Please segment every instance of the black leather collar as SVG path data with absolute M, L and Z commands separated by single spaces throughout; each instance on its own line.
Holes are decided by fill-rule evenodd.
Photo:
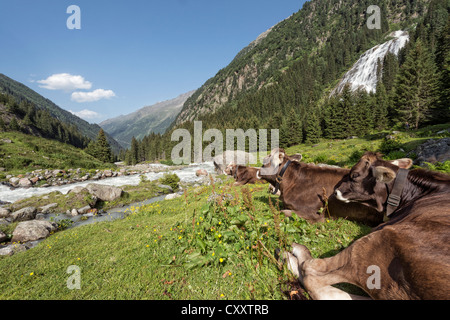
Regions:
M 236 167 L 234 174 L 234 179 L 237 180 L 237 174 L 239 167 L 237 164 Z
M 283 177 L 286 171 L 292 162 L 291 160 L 290 160 L 286 162 L 286 163 L 283 167 L 279 174 L 277 174 L 276 181 L 276 186 L 275 190 L 272 194 L 276 195 L 278 193 L 280 186 L 281 183 L 283 179 Z
M 409 171 L 410 170 L 400 168 L 397 173 L 393 188 L 389 195 L 386 205 L 386 217 L 389 218 L 398 207 L 400 203 L 402 194 L 407 178 Z

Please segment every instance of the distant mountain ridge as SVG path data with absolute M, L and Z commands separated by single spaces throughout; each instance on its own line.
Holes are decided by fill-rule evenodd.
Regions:
M 54 117 L 65 123 L 75 125 L 79 130 L 82 133 L 91 140 L 95 141 L 101 128 L 98 124 L 91 124 L 68 111 L 64 110 L 48 99 L 42 96 L 30 88 L 23 84 L 10 78 L 5 75 L 0 73 L 0 92 L 12 95 L 19 102 L 23 100 L 26 100 L 34 104 L 39 108 L 46 109 Z M 123 148 L 113 137 L 107 134 L 107 138 L 112 150 L 116 155 Z
M 171 125 L 178 115 L 187 99 L 195 92 L 195 90 L 180 95 L 173 99 L 157 103 L 153 105 L 144 107 L 132 113 L 103 121 L 99 125 L 123 146 L 127 148 L 130 146 L 132 138 L 140 139 L 152 133 L 156 133 L 163 134 L 170 125 Z

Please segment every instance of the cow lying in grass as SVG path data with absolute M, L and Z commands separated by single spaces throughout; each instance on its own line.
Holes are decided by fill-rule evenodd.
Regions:
M 224 173 L 228 175 L 233 176 L 236 181 L 234 185 L 236 186 L 240 186 L 248 184 L 265 183 L 258 174 L 261 168 L 243 166 L 241 165 L 237 165 L 232 162 L 224 169 Z M 293 161 L 301 161 L 302 156 L 298 154 L 289 157 Z M 274 190 L 272 187 L 270 190 Z
M 226 167 L 225 172 L 226 174 L 232 176 L 236 181 L 234 185 L 236 186 L 240 186 L 248 184 L 253 184 L 263 182 L 258 178 L 257 174 L 260 168 L 250 167 L 237 165 L 232 163 L 231 163 Z
M 289 268 L 299 279 L 313 299 L 357 299 L 361 297 L 350 295 L 332 286 L 338 283 L 349 283 L 361 287 L 372 299 L 450 299 L 450 205 L 449 201 L 450 191 L 450 176 L 420 169 L 409 171 L 401 168 L 408 167 L 404 160 L 391 162 L 382 160 L 379 155 L 367 152 L 351 170 L 349 179 L 336 190 L 337 198 L 344 203 L 358 203 L 388 214 L 390 220 L 379 226 L 370 234 L 358 240 L 334 257 L 323 259 L 313 259 L 309 251 L 305 246 L 294 244 L 292 253 L 285 253 Z
M 381 223 L 383 219 L 383 215 L 379 213 L 374 209 L 355 203 L 346 204 L 336 199 L 334 193 L 337 186 L 348 178 L 350 170 L 333 167 L 322 167 L 311 164 L 301 163 L 298 155 L 294 158 L 287 155 L 283 149 L 276 148 L 264 159 L 264 163 L 259 173 L 259 176 L 270 183 L 275 189 L 280 191 L 280 198 L 283 202 L 286 210 L 282 211 L 287 215 L 294 213 L 308 221 L 314 223 L 324 221 L 328 216 L 336 218 L 340 217 L 364 223 L 370 226 L 375 226 Z

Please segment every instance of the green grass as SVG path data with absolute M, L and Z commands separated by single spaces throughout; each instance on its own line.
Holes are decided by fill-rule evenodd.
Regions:
M 28 135 L 18 132 L 0 132 L 0 162 L 0 166 L 7 170 L 1 174 L 16 174 L 23 173 L 39 169 L 66 169 L 73 168 L 96 169 L 106 169 L 115 165 L 109 164 L 105 164 L 89 155 L 82 150 L 66 144 L 53 140 Z M 1 141 L 3 139 L 7 139 L 12 140 L 12 143 L 6 143 Z
M 391 134 L 389 131 L 381 132 L 354 139 L 340 140 L 330 140 L 322 139 L 318 144 L 301 144 L 286 149 L 287 154 L 293 154 L 298 153 L 302 154 L 304 162 L 323 163 L 350 168 L 357 163 L 362 155 L 366 151 L 381 151 L 384 155 L 384 159 L 391 160 L 406 157 L 408 153 L 413 151 L 420 145 L 431 139 L 438 139 L 450 136 L 449 132 L 438 134 L 438 132 L 450 129 L 450 124 L 429 126 L 418 130 L 396 133 L 393 143 L 387 143 L 383 141 L 385 136 Z M 446 165 L 438 164 L 438 168 L 446 168 Z M 416 155 L 411 153 L 410 157 L 414 159 Z
M 154 299 L 203 300 L 238 299 L 278 300 L 287 299 L 293 277 L 287 269 L 276 261 L 273 253 L 276 248 L 289 249 L 293 242 L 304 244 L 311 250 L 313 257 L 320 258 L 332 256 L 347 247 L 354 241 L 370 232 L 367 226 L 340 219 L 312 225 L 296 217 L 286 217 L 280 213 L 278 199 L 267 193 L 267 185 L 232 186 L 234 180 L 228 179 L 222 184 L 188 189 L 185 196 L 174 200 L 155 203 L 138 208 L 131 208 L 126 219 L 99 223 L 61 231 L 40 243 L 36 248 L 8 257 L 0 257 L 0 299 Z M 323 141 L 316 146 L 304 144 L 287 149 L 288 154 L 302 153 L 306 162 L 322 162 L 350 167 L 359 160 L 359 156 L 366 150 L 377 151 L 382 145 L 384 133 L 351 140 Z M 449 127 L 448 125 L 430 127 L 417 131 L 400 134 L 399 145 L 404 151 L 390 150 L 388 157 L 400 156 L 430 138 L 442 137 L 436 133 Z M 81 290 L 69 290 L 66 285 L 69 275 L 66 271 L 71 264 L 81 268 Z M 146 195 L 145 188 L 129 189 L 127 203 L 140 199 Z M 434 169 L 446 172 L 448 164 L 437 164 Z M 344 287 L 354 293 L 362 293 L 354 288 Z M 110 203 L 111 207 L 119 203 Z
M 321 224 L 311 225 L 300 219 L 283 217 L 278 210 L 276 198 L 270 195 L 271 207 L 266 186 L 233 187 L 229 179 L 225 184 L 193 189 L 183 197 L 173 200 L 156 203 L 139 208 L 131 208 L 126 219 L 89 225 L 59 232 L 40 243 L 36 248 L 8 257 L 0 258 L 0 299 L 171 299 L 190 300 L 250 299 L 277 300 L 288 298 L 283 292 L 288 291 L 292 276 L 284 267 L 280 268 L 273 255 L 275 248 L 288 247 L 294 241 L 307 245 L 315 257 L 324 257 L 333 255 L 347 246 L 355 239 L 369 232 L 369 228 L 344 220 L 330 220 Z M 81 290 L 69 290 L 66 285 L 69 276 L 66 272 L 70 265 L 81 267 Z M 208 201 L 212 193 L 228 195 L 228 202 Z

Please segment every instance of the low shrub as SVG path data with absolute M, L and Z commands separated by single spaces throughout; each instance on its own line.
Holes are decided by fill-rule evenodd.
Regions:
M 180 178 L 174 173 L 173 174 L 167 173 L 165 174 L 164 174 L 163 178 L 160 179 L 160 182 L 165 185 L 169 185 L 173 190 L 177 190 L 179 187 Z

